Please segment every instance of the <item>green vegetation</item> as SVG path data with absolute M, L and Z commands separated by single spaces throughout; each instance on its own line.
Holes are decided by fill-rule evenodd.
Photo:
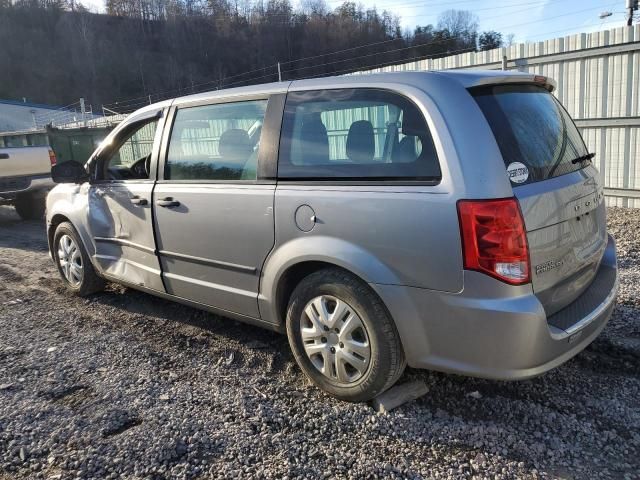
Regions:
M 323 0 L 307 0 L 297 9 L 287 0 L 252 1 L 204 0 L 106 0 L 107 14 L 91 14 L 73 0 L 0 0 L 0 98 L 21 99 L 63 105 L 76 101 L 81 95 L 98 110 L 103 103 L 117 111 L 130 111 L 152 100 L 219 88 L 278 80 L 276 64 L 281 61 L 283 79 L 290 79 L 335 74 L 421 57 L 439 56 L 477 49 L 479 35 L 476 17 L 468 12 L 446 11 L 436 26 L 430 25 L 402 32 L 399 18 L 391 12 L 365 8 L 352 2 L 346 2 L 332 11 Z M 502 42 L 498 33 L 486 32 L 483 48 L 494 47 Z M 112 103 L 117 100 L 134 97 L 135 101 Z M 329 56 L 322 54 L 343 51 Z

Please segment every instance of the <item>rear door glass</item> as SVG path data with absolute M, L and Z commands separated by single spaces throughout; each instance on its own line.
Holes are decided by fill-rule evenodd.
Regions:
M 566 174 L 580 169 L 587 165 L 589 161 L 576 161 L 588 153 L 583 140 L 572 119 L 555 97 L 543 87 L 531 85 L 499 85 L 471 89 L 471 93 L 480 107 L 490 126 L 496 139 L 506 166 L 512 176 L 512 183 L 517 184 L 533 183 Z M 524 164 L 520 169 L 518 164 Z

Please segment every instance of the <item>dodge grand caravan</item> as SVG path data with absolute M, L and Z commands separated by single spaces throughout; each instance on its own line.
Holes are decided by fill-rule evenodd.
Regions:
M 137 111 L 115 129 L 84 166 L 68 162 L 52 169 L 58 185 L 47 197 L 47 224 L 51 255 L 69 289 L 83 296 L 99 290 L 107 280 L 285 333 L 299 367 L 323 390 L 343 400 L 364 401 L 391 387 L 408 366 L 496 379 L 520 379 L 536 376 L 563 363 L 586 347 L 602 331 L 613 309 L 618 281 L 615 244 L 606 231 L 603 190 L 598 172 L 572 119 L 551 93 L 555 83 L 549 78 L 520 73 L 447 71 L 398 73 L 295 81 L 200 94 L 154 104 Z

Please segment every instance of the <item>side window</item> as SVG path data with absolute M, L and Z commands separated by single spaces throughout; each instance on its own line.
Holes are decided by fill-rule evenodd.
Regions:
M 347 89 L 288 93 L 283 124 L 278 172 L 279 178 L 348 179 L 431 180 L 440 180 L 441 173 L 433 141 L 424 117 L 415 104 L 405 97 L 384 90 L 370 89 Z
M 111 180 L 138 180 L 149 179 L 152 153 L 154 140 L 158 124 L 158 120 L 154 119 L 146 123 L 139 125 L 116 141 L 116 147 L 104 162 L 102 170 L 102 179 Z
M 177 111 L 171 134 L 164 175 L 165 180 L 256 180 L 258 153 L 264 118 L 268 100 L 255 100 L 184 108 Z

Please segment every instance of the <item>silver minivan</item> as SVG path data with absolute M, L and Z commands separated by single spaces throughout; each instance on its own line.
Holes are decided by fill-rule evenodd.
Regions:
M 305 80 L 239 88 L 189 96 L 148 106 L 132 114 L 114 130 L 84 166 L 69 161 L 53 168 L 54 181 L 60 183 L 47 197 L 47 226 L 51 255 L 69 289 L 83 296 L 97 291 L 110 281 L 287 334 L 296 362 L 315 384 L 337 398 L 350 401 L 369 400 L 394 384 L 407 366 L 495 379 L 520 379 L 536 376 L 567 361 L 595 339 L 611 316 L 618 284 L 615 243 L 606 230 L 604 197 L 600 176 L 572 119 L 551 93 L 555 83 L 547 77 L 519 72 L 407 72 Z

